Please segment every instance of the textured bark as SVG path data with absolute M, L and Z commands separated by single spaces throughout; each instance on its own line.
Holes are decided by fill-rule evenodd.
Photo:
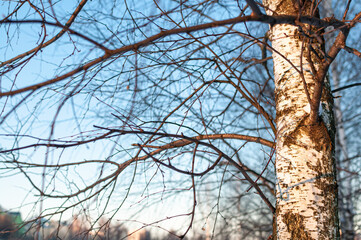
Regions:
M 284 24 L 278 24 L 271 27 L 271 40 L 273 49 L 276 105 L 277 114 L 276 118 L 277 130 L 276 161 L 277 187 L 276 231 L 277 239 L 337 239 L 339 234 L 338 228 L 337 205 L 337 190 L 334 155 L 334 125 L 332 108 L 333 100 L 327 80 L 317 79 L 314 74 L 319 70 L 319 63 L 322 56 L 322 41 L 318 38 L 311 39 L 306 36 L 318 30 L 306 25 L 295 26 Z M 277 0 L 264 0 L 268 15 L 296 15 L 300 14 L 307 15 L 313 15 L 317 13 L 309 1 Z M 313 110 L 312 104 L 315 100 L 311 98 L 319 87 L 323 87 L 321 102 L 322 115 L 316 122 L 310 117 Z M 308 46 L 312 46 L 312 52 Z
M 341 107 L 341 98 L 335 98 L 334 105 L 335 120 L 337 128 L 337 132 L 335 142 L 335 157 L 338 167 L 343 170 L 337 171 L 339 180 L 343 179 L 343 181 L 339 181 L 339 186 L 338 190 L 340 227 L 342 234 L 341 236 L 343 240 L 351 240 L 355 239 L 356 234 L 354 230 L 354 204 L 352 188 L 352 175 L 350 167 L 351 162 L 349 159 L 349 151 L 347 145 L 348 145 L 343 120 L 344 119 Z M 332 82 L 335 90 L 340 87 L 339 83 L 340 75 L 336 67 L 340 64 L 339 60 L 335 60 L 330 68 L 332 76 Z M 331 1 L 322 1 L 321 6 L 323 11 L 323 17 L 331 17 L 335 15 Z M 325 37 L 331 41 L 328 41 L 330 44 L 335 36 L 335 33 L 330 33 Z

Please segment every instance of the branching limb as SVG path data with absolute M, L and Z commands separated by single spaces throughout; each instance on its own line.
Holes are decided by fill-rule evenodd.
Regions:
M 238 169 L 249 183 L 253 186 L 262 199 L 273 213 L 275 212 L 275 208 L 264 194 L 263 192 L 258 185 L 252 179 L 248 174 L 246 170 L 234 160 L 222 151 L 213 145 L 209 143 L 200 141 L 200 140 L 189 137 L 183 135 L 171 134 L 155 132 L 143 131 L 126 131 L 96 126 L 94 126 L 94 127 L 106 130 L 113 132 L 118 132 L 122 134 L 129 134 L 152 135 L 164 137 L 179 138 L 184 139 L 197 144 L 205 146 L 215 151 L 220 156 L 225 159 L 232 165 Z

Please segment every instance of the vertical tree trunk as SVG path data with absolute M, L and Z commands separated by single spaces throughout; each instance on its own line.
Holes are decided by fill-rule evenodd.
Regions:
M 353 219 L 354 217 L 354 207 L 352 189 L 352 174 L 350 170 L 350 165 L 351 161 L 349 159 L 348 152 L 346 135 L 343 123 L 343 116 L 341 106 L 341 99 L 337 98 L 335 101 L 335 117 L 337 124 L 336 152 L 335 156 L 338 161 L 338 166 L 343 170 L 338 172 L 338 179 L 345 179 L 339 183 L 339 202 L 340 214 L 339 214 L 342 232 L 342 239 L 347 240 L 352 240 L 355 238 L 354 223 Z M 335 88 L 339 88 L 339 77 L 335 66 L 334 64 L 331 68 L 333 82 Z
M 270 38 L 273 48 L 276 106 L 277 114 L 276 118 L 277 128 L 276 163 L 277 185 L 276 234 L 278 239 L 337 239 L 339 234 L 338 228 L 337 203 L 337 190 L 334 155 L 334 127 L 332 111 L 332 97 L 327 81 L 317 80 L 314 73 L 318 70 L 319 60 L 317 56 L 322 57 L 322 45 L 320 38 L 311 40 L 304 35 L 316 30 L 309 26 L 303 25 L 299 27 L 286 24 L 272 25 Z M 300 5 L 302 1 L 290 0 L 264 0 L 268 15 L 298 15 L 301 11 L 303 15 L 312 15 L 315 10 L 311 5 L 311 1 L 303 1 L 304 5 Z M 310 118 L 314 93 L 319 86 L 323 86 L 322 102 L 323 116 L 315 121 Z M 314 51 L 308 49 L 311 44 Z
M 354 205 L 352 187 L 352 174 L 350 170 L 351 162 L 348 155 L 349 151 L 347 145 L 348 145 L 343 121 L 343 113 L 341 107 L 341 98 L 335 98 L 334 106 L 335 120 L 337 128 L 337 132 L 335 142 L 335 157 L 337 166 L 341 168 L 337 175 L 339 180 L 339 185 L 338 193 L 340 226 L 343 240 L 352 240 L 355 238 L 354 223 Z M 339 84 L 340 74 L 337 67 L 343 59 L 343 58 L 335 60 L 331 66 L 332 82 L 335 89 L 340 88 Z M 321 5 L 324 15 L 323 17 L 330 17 L 334 15 L 334 11 L 332 7 L 332 1 L 323 1 Z M 331 40 L 335 37 L 335 33 L 329 33 L 326 37 Z

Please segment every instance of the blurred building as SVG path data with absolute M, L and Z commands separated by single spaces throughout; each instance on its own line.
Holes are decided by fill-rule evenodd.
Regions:
M 151 240 L 150 232 L 149 232 L 144 229 L 141 229 L 137 231 L 132 233 L 128 233 L 129 237 L 128 235 L 128 240 Z

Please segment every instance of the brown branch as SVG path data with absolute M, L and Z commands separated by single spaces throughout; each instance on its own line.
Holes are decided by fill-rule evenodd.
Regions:
M 139 147 L 146 155 L 147 156 L 157 163 L 179 173 L 192 176 L 202 176 L 206 174 L 215 168 L 218 164 L 222 158 L 222 156 L 219 156 L 215 162 L 210 166 L 206 167 L 208 168 L 202 172 L 197 173 L 193 171 L 190 172 L 190 171 L 181 170 L 181 169 L 175 167 L 169 163 L 170 164 L 167 164 L 159 160 L 153 156 L 155 154 L 149 153 L 143 148 L 146 147 L 146 146 L 138 144 L 133 144 Z M 140 160 L 139 158 L 136 160 Z
M 330 65 L 336 57 L 342 48 L 344 48 L 349 33 L 351 28 L 355 26 L 355 25 L 361 17 L 361 12 L 357 13 L 354 18 L 350 23 L 344 25 L 340 30 L 341 30 L 337 36 L 333 44 L 328 51 L 327 56 L 323 61 L 317 74 L 317 79 L 320 79 L 321 84 L 316 85 L 312 99 L 311 112 L 310 118 L 312 122 L 317 122 L 320 102 L 323 88 L 323 80 L 326 76 L 328 69 Z M 330 22 L 335 21 L 334 19 Z
M 275 212 L 275 208 L 265 195 L 258 185 L 252 179 L 248 174 L 246 170 L 229 156 L 215 146 L 209 143 L 200 141 L 200 140 L 189 137 L 182 135 L 164 133 L 145 131 L 125 131 L 116 129 L 106 128 L 94 125 L 94 127 L 101 129 L 107 130 L 111 132 L 118 132 L 122 134 L 129 134 L 154 135 L 162 137 L 180 138 L 182 140 L 187 140 L 194 143 L 208 147 L 213 150 L 217 153 L 223 158 L 227 160 L 228 162 L 239 170 L 245 178 L 255 189 L 259 195 L 273 213 Z M 139 160 L 139 158 L 137 159 L 131 159 L 134 161 Z
M 64 26 L 65 26 L 68 28 L 69 28 L 88 0 L 82 0 L 77 7 L 69 19 Z M 22 54 L 18 55 L 15 57 L 0 63 L 0 67 L 2 67 L 15 61 L 31 54 L 37 51 L 40 48 L 36 47 Z M 66 31 L 66 30 L 64 27 L 59 33 L 54 36 L 54 37 L 47 41 L 42 44 L 41 48 L 44 48 L 48 46 L 54 42 L 62 36 Z M 7 18 L 5 19 L 3 19 L 2 22 L 5 20 L 7 20 Z
M 88 143 L 95 142 L 95 141 L 109 137 L 109 135 L 111 135 L 111 132 L 106 132 L 108 133 L 102 134 L 102 135 L 88 140 L 80 141 L 76 141 L 72 143 L 67 144 L 49 143 L 42 143 L 32 144 L 20 147 L 10 149 L 6 150 L 1 150 L 0 153 L 6 153 L 21 150 L 34 147 L 34 148 L 37 147 L 43 146 L 47 147 L 60 148 L 65 148 L 77 146 L 82 145 Z M 110 136 L 113 137 L 115 137 L 114 136 Z
M 348 0 L 348 2 L 346 6 L 346 8 L 344 12 L 344 14 L 342 20 L 345 20 L 348 12 L 349 10 L 350 5 L 352 0 Z
M 274 147 L 274 142 L 258 137 L 251 136 L 238 134 L 214 134 L 210 135 L 201 135 L 193 137 L 190 138 L 193 140 L 181 139 L 162 146 L 151 146 L 145 145 L 147 146 L 141 145 L 144 147 L 158 148 L 161 150 L 169 149 L 178 147 L 182 147 L 190 144 L 194 142 L 194 140 L 199 140 L 197 141 L 208 139 L 206 140 L 215 139 L 233 139 L 244 140 L 250 142 L 260 143 L 261 144 L 269 147 L 272 148 Z M 132 133 L 132 131 L 124 131 L 122 132 L 128 133 Z M 132 146 L 138 146 L 138 144 L 136 144 Z
M 29 181 L 32 186 L 43 196 L 45 197 L 58 198 L 71 198 L 92 189 L 101 183 L 106 182 L 108 179 L 109 181 L 105 184 L 108 185 L 115 180 L 120 173 L 135 160 L 131 159 L 121 164 L 115 163 L 117 162 L 105 161 L 85 161 L 81 163 L 77 163 L 65 164 L 61 165 L 63 166 L 78 165 L 88 163 L 100 162 L 109 163 L 117 166 L 117 170 L 105 177 L 100 179 L 80 190 L 72 194 L 65 195 L 55 195 L 47 194 L 40 189 L 31 179 L 23 169 L 21 167 L 20 169 L 24 174 Z M 51 166 L 58 167 L 60 166 L 53 165 L 44 165 L 43 166 L 47 167 Z M 104 185 L 103 187 L 99 189 L 96 193 L 102 192 L 100 191 L 104 189 Z M 36 165 L 34 164 L 27 164 L 30 165 Z M 92 195 L 95 196 L 95 194 Z
M 361 52 L 353 48 L 349 47 L 345 45 L 340 47 L 342 47 L 342 49 L 343 49 L 350 53 L 355 54 L 353 55 L 357 55 L 356 56 L 361 58 Z
M 120 48 L 112 50 L 105 50 L 105 54 L 65 74 L 43 82 L 33 85 L 15 90 L 0 93 L 0 97 L 5 96 L 12 96 L 20 93 L 38 89 L 61 81 L 82 71 L 87 70 L 96 65 L 114 56 L 124 54 L 125 52 L 137 50 L 154 43 L 155 41 L 171 35 L 183 33 L 187 33 L 232 24 L 247 22 L 259 22 L 271 24 L 288 24 L 297 25 L 301 22 L 321 27 L 335 26 L 338 27 L 346 25 L 340 21 L 331 21 L 331 22 L 313 17 L 307 16 L 289 16 L 285 15 L 273 16 L 261 15 L 263 16 L 241 16 L 225 20 L 217 21 L 188 27 L 164 30 L 150 37 L 136 43 L 124 46 Z M 2 24 L 10 24 L 12 21 L 6 21 Z M 40 21 L 38 22 L 44 25 L 44 22 Z M 57 26 L 60 24 L 54 24 Z
M 109 49 L 89 37 L 86 36 L 58 22 L 50 22 L 43 20 L 6 20 L 1 23 L 7 24 L 11 24 L 14 23 L 18 24 L 22 23 L 23 24 L 35 24 L 33 23 L 44 25 L 49 25 L 55 27 L 59 27 L 66 31 L 67 31 L 71 34 L 75 35 L 84 39 L 85 40 L 90 42 L 104 51 L 108 53 Z
M 259 16 L 263 15 L 259 8 L 258 7 L 255 1 L 253 0 L 246 0 L 247 4 L 249 5 L 252 10 L 253 14 L 257 15 L 255 16 Z
M 167 149 L 169 149 L 186 146 L 194 142 L 193 140 L 199 141 L 206 139 L 208 140 L 213 139 L 231 139 L 246 140 L 244 141 L 259 143 L 268 147 L 273 148 L 274 146 L 274 142 L 258 137 L 236 134 L 215 134 L 211 135 L 200 135 L 192 138 L 192 140 L 182 139 L 178 140 L 162 146 L 158 146 L 142 145 L 144 147 L 159 148 L 149 154 L 153 155 L 157 154 Z M 67 144 L 49 143 L 42 143 L 32 144 L 11 149 L 1 150 L 0 153 L 6 153 L 25 149 L 38 147 L 42 146 L 45 147 L 60 148 L 64 148 L 73 147 L 89 143 L 99 140 L 112 137 L 118 136 L 118 134 L 114 135 L 110 135 L 115 132 L 109 129 L 95 126 L 95 127 L 108 130 L 110 131 L 97 137 L 82 141 L 76 141 L 72 143 Z M 147 156 L 137 158 L 137 160 L 144 160 L 148 158 Z M 123 135 L 124 134 L 134 133 L 134 131 L 123 131 Z M 133 146 L 138 146 L 138 144 L 133 144 Z

